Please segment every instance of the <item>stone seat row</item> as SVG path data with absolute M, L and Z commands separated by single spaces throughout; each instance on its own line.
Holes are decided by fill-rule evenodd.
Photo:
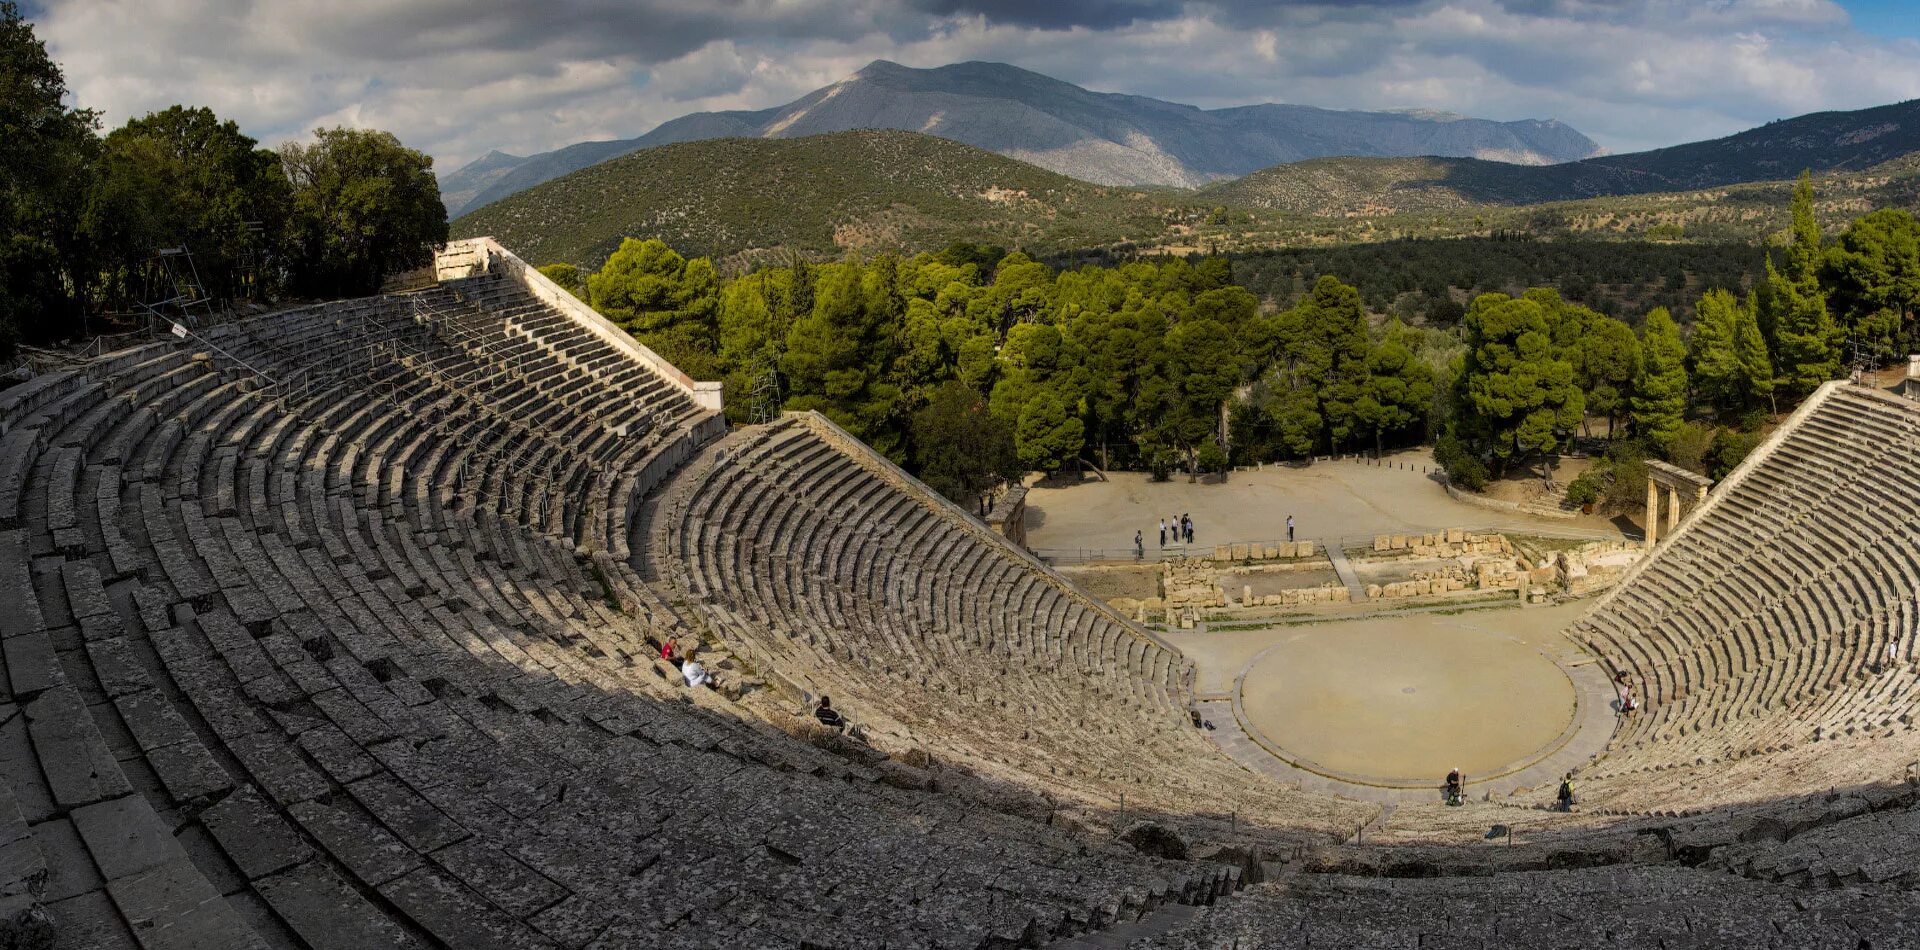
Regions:
M 507 511 L 444 504 L 453 488 L 425 460 L 489 429 L 420 433 L 398 418 L 432 397 L 369 413 L 363 386 L 319 386 L 298 406 L 219 374 L 212 361 L 155 352 L 11 399 L 4 432 L 30 431 L 37 446 L 17 483 L 15 525 L 0 532 L 5 792 L 0 824 L 60 874 L 36 893 L 61 929 L 101 946 L 361 946 L 900 945 L 1045 939 L 1167 900 L 1203 901 L 1234 884 L 1230 867 L 1167 863 L 1105 848 L 942 795 L 881 784 L 878 773 L 744 718 L 713 694 L 686 693 L 652 651 L 650 629 L 604 604 L 575 549 Z M 33 425 L 21 417 L 85 391 Z
M 1280 788 L 1251 790 L 1244 772 L 1196 734 L 1181 703 L 1187 671 L 1178 655 L 1149 639 L 962 514 L 859 451 L 821 419 L 803 413 L 739 432 L 709 448 L 654 501 L 649 559 L 729 648 L 812 694 L 829 693 L 873 732 L 919 745 L 1090 800 L 1164 803 L 1164 807 L 1265 816 L 1275 824 L 1328 829 L 1362 810 Z
M 1651 782 L 1672 793 L 1676 807 L 1685 807 L 1689 782 L 1728 762 L 1796 759 L 1809 745 L 1866 739 L 1874 769 L 1891 775 L 1920 748 L 1912 722 L 1916 614 L 1920 614 L 1920 475 L 1920 413 L 1911 405 L 1851 386 L 1828 386 L 1746 466 L 1624 583 L 1575 623 L 1573 633 L 1635 682 L 1644 706 L 1625 721 L 1602 758 L 1582 771 L 1595 797 L 1654 798 L 1644 787 Z M 1787 792 L 1796 779 L 1788 772 L 1776 786 L 1752 794 Z
M 1851 889 L 1809 892 L 1788 886 L 1737 879 L 1715 870 L 1630 866 L 1413 879 L 1310 875 L 1258 886 L 1235 900 L 1202 911 L 1155 939 L 1154 946 L 1177 950 L 1205 950 L 1225 946 L 1258 947 L 1299 946 L 1505 948 L 1520 950 L 1598 946 L 1669 947 L 1842 948 L 1906 946 L 1920 943 L 1920 907 L 1911 893 Z

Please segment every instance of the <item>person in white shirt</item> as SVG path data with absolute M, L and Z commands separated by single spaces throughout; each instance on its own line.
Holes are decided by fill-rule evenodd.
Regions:
M 712 676 L 698 661 L 689 658 L 682 663 L 681 671 L 686 682 L 689 687 L 712 686 Z

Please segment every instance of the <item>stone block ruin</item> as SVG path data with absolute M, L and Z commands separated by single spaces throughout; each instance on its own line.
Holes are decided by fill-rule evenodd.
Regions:
M 1451 529 L 1433 534 L 1376 536 L 1371 543 L 1372 557 L 1357 552 L 1353 556 L 1371 599 L 1444 597 L 1448 595 L 1511 591 L 1525 601 L 1536 604 L 1557 596 L 1586 596 L 1617 582 L 1642 548 L 1631 540 L 1605 539 L 1567 545 L 1547 538 L 1522 538 L 1518 543 L 1503 534 Z M 1386 579 L 1404 573 L 1402 579 Z
M 1572 631 L 1608 666 L 1643 683 L 1647 704 L 1578 775 L 1581 808 L 1550 812 L 1550 788 L 1465 807 L 1380 807 L 1250 775 L 1194 726 L 1192 666 L 1175 647 L 1076 586 L 815 414 L 727 431 L 716 385 L 687 379 L 491 241 L 448 247 L 430 288 L 275 313 L 134 347 L 0 391 L 0 947 L 225 948 L 1024 947 L 1298 945 L 1501 946 L 1918 946 L 1914 605 L 1920 594 L 1920 410 L 1856 387 L 1826 386 L 1592 607 Z M 681 665 L 690 647 L 726 688 L 688 688 Z M 849 736 L 810 715 L 824 693 L 854 726 Z

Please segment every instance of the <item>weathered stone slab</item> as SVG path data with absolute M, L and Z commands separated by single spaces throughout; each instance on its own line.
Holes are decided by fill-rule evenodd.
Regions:
M 329 783 L 304 764 L 284 740 L 264 733 L 256 733 L 228 740 L 228 747 L 253 777 L 275 800 L 283 805 L 319 797 L 329 792 Z
M 347 805 L 327 805 L 316 802 L 304 802 L 289 808 L 288 813 L 336 859 L 346 866 L 358 880 L 377 886 L 400 876 L 421 865 L 422 861 L 417 853 L 365 814 Z
M 21 698 L 30 698 L 65 683 L 65 674 L 55 654 L 52 636 L 47 631 L 35 631 L 0 640 L 0 658 L 4 659 L 5 669 L 12 694 Z
M 46 691 L 24 706 L 34 752 L 57 804 L 71 808 L 127 794 L 131 789 L 84 705 L 70 688 L 61 687 Z
M 384 773 L 352 784 L 349 789 L 355 797 L 399 837 L 417 851 L 432 851 L 467 837 L 468 832 L 426 800 Z
M 312 856 L 311 850 L 252 786 L 241 786 L 217 804 L 201 812 L 200 820 L 246 878 L 256 879 L 304 862 Z
M 43 902 L 52 903 L 98 889 L 104 884 L 82 840 L 69 819 L 61 818 L 46 821 L 31 827 L 31 841 L 46 862 L 47 876 L 41 898 Z
M 255 882 L 254 887 L 279 916 L 309 945 L 363 948 L 412 948 L 420 945 L 401 927 L 341 880 L 328 868 L 317 862 L 307 862 L 284 872 Z
M 469 839 L 433 853 L 433 859 L 457 879 L 493 903 L 517 917 L 526 918 L 567 896 L 566 890 L 498 849 L 477 839 Z
M 130 643 L 122 637 L 88 641 L 87 651 L 103 691 L 110 698 L 146 689 L 151 685 L 148 673 L 138 660 Z
M 150 870 L 177 858 L 183 859 L 185 855 L 167 827 L 161 824 L 147 801 L 138 795 L 125 795 L 119 798 L 75 809 L 70 816 L 105 880 L 110 881 Z
M 489 905 L 442 873 L 430 868 L 421 868 L 380 888 L 381 893 L 443 941 L 451 945 L 474 950 L 512 950 L 555 946 L 552 942 Z
M 266 945 L 239 917 L 228 902 L 215 891 L 184 854 L 174 860 L 132 876 L 108 882 L 108 891 L 146 950 L 266 950 Z

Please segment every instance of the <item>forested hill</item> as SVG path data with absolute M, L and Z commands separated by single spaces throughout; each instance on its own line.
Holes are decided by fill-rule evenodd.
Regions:
M 1425 211 L 1480 205 L 1512 205 L 1692 190 L 1791 178 L 1799 172 L 1863 171 L 1920 150 L 1920 99 L 1857 111 L 1816 113 L 1780 121 L 1715 140 L 1547 166 L 1523 166 L 1465 158 L 1329 158 L 1279 165 L 1201 190 L 1200 198 L 1230 205 L 1323 214 Z
M 1153 192 L 1093 185 L 956 142 L 907 132 L 855 131 L 788 140 L 726 139 L 668 145 L 629 154 L 565 176 L 463 216 L 451 224 L 456 237 L 492 235 L 529 260 L 598 267 L 626 236 L 655 236 L 687 254 L 783 258 L 790 252 L 832 257 L 848 250 L 916 250 L 964 241 L 1047 250 L 1102 246 L 1159 236 L 1172 203 Z
M 1598 145 L 1568 125 L 1550 120 L 1495 121 L 1430 111 L 1365 112 L 1268 103 L 1211 110 L 1146 97 L 1096 92 L 1007 64 L 975 61 L 920 70 L 880 59 L 844 79 L 783 105 L 763 110 L 696 113 L 670 120 L 638 138 L 580 143 L 526 158 L 493 153 L 442 178 L 450 212 L 457 216 L 549 180 L 627 152 L 674 143 L 725 137 L 792 138 L 859 129 L 895 129 L 922 132 L 973 145 L 1097 184 L 1191 187 L 1282 162 L 1329 155 L 1460 155 L 1527 163 L 1560 162 L 1599 154 Z

